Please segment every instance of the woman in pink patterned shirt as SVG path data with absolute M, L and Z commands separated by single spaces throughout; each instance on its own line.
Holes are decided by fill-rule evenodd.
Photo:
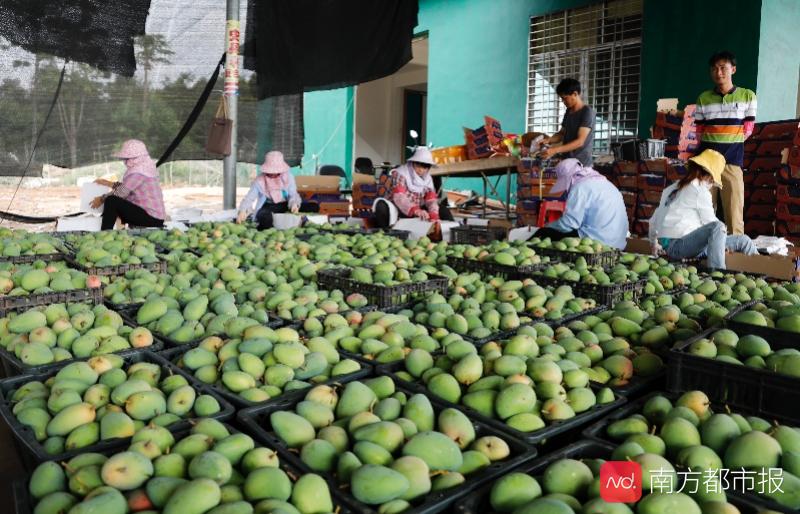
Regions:
M 386 228 L 395 224 L 398 218 L 418 218 L 424 221 L 454 220 L 445 202 L 440 206 L 437 193 L 430 172 L 430 168 L 435 165 L 430 150 L 426 147 L 420 145 L 406 163 L 391 171 L 392 181 L 391 193 L 388 199 L 377 199 L 374 206 L 375 220 L 377 227 Z
M 111 192 L 95 198 L 91 204 L 94 209 L 104 204 L 101 230 L 113 229 L 117 219 L 131 226 L 144 227 L 162 227 L 166 217 L 162 191 L 160 186 L 155 162 L 151 159 L 144 143 L 138 140 L 128 140 L 123 145 L 122 150 L 113 156 L 123 160 L 126 166 L 126 171 L 121 182 L 114 183 L 103 179 L 96 179 L 96 183 L 112 188 Z

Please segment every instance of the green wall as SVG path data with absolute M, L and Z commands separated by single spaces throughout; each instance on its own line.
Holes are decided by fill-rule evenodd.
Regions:
M 758 64 L 758 39 L 761 17 L 761 0 L 728 0 L 724 3 L 692 0 L 645 0 L 643 34 L 641 91 L 639 133 L 641 137 L 649 136 L 649 128 L 654 122 L 657 99 L 679 97 L 679 105 L 694 103 L 700 92 L 713 86 L 709 76 L 707 60 L 714 52 L 726 49 L 731 51 L 737 56 L 738 64 L 734 82 L 749 89 L 756 89 L 756 75 Z
M 797 0 L 762 0 L 761 23 L 758 65 L 758 121 L 770 121 L 788 119 L 797 117 L 798 80 L 800 72 L 800 4 Z
M 353 87 L 306 93 L 304 94 L 304 108 L 305 154 L 300 167 L 293 168 L 294 173 L 306 175 L 315 173 L 316 160 L 311 156 L 318 154 L 320 166 L 327 164 L 333 164 L 342 167 L 348 174 L 352 166 L 353 102 Z

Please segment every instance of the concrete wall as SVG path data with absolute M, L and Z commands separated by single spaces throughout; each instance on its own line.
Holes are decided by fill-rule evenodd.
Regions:
M 800 12 L 800 3 L 796 0 L 763 0 L 761 9 L 760 38 L 758 61 L 758 121 L 770 121 L 794 118 L 799 115 L 798 104 L 800 73 Z
M 758 42 L 761 20 L 761 2 L 757 0 L 729 0 L 724 3 L 689 0 L 645 0 L 644 13 L 639 131 L 640 136 L 647 136 L 655 118 L 656 102 L 659 98 L 678 97 L 680 106 L 695 102 L 698 95 L 704 90 L 713 87 L 709 74 L 708 59 L 714 52 L 726 49 L 737 55 L 738 64 L 734 83 L 755 91 L 757 85 L 756 78 L 759 63 Z

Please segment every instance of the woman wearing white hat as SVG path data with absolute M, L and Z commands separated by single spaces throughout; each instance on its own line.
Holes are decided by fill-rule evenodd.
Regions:
M 113 229 L 117 219 L 130 226 L 145 227 L 162 227 L 166 216 L 162 192 L 159 182 L 158 172 L 155 161 L 150 157 L 146 147 L 142 141 L 133 139 L 125 141 L 119 152 L 113 156 L 122 160 L 127 168 L 121 182 L 111 182 L 104 179 L 96 179 L 96 183 L 112 188 L 111 192 L 95 198 L 90 205 L 96 209 L 104 204 L 101 227 L 102 231 Z
M 431 153 L 427 147 L 419 146 L 404 164 L 395 169 L 391 172 L 392 184 L 388 199 L 380 198 L 375 201 L 373 208 L 377 228 L 387 228 L 395 224 L 399 218 L 418 218 L 424 221 L 454 220 L 446 204 L 440 205 L 437 193 L 430 172 L 431 167 L 436 166 Z
M 265 156 L 264 162 L 261 166 L 261 173 L 253 182 L 249 191 L 241 203 L 238 211 L 237 222 L 242 223 L 251 213 L 255 213 L 255 220 L 260 230 L 273 227 L 273 213 L 319 212 L 319 205 L 315 203 L 303 203 L 298 193 L 294 177 L 290 172 L 290 167 L 285 161 L 281 151 L 270 151 Z
M 753 255 L 758 253 L 753 241 L 746 235 L 727 235 L 726 226 L 716 216 L 712 202 L 711 189 L 716 186 L 721 187 L 721 179 L 726 162 L 723 155 L 713 149 L 707 149 L 700 154 L 690 159 L 687 164 L 687 174 L 679 181 L 663 190 L 659 205 L 649 222 L 649 237 L 653 255 L 665 254 L 671 258 L 676 259 L 707 257 L 709 268 L 725 269 L 725 250 Z

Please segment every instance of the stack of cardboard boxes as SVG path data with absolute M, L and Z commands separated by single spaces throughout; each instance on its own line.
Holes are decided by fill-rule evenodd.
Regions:
M 745 144 L 744 168 L 745 196 L 744 218 L 745 222 L 745 233 L 751 236 L 774 234 L 776 215 L 778 211 L 777 180 L 783 159 L 784 151 L 792 146 L 792 142 L 797 130 L 797 121 L 793 122 L 773 122 L 756 124 L 753 134 Z
M 465 141 L 468 159 L 477 159 L 489 157 L 503 146 L 504 135 L 499 121 L 489 116 L 484 116 L 484 125 L 476 129 L 472 129 L 464 128 Z
M 296 176 L 297 191 L 303 202 L 313 202 L 319 204 L 320 208 L 319 213 L 330 216 L 350 216 L 350 200 L 342 197 L 340 190 L 340 178 L 336 176 Z
M 776 234 L 790 240 L 796 245 L 800 245 L 800 125 L 797 120 L 782 123 L 779 131 L 777 127 L 771 128 L 770 133 L 781 136 L 785 140 L 788 135 L 793 133 L 791 144 L 784 153 L 784 161 L 778 170 L 776 180 L 777 184 L 776 229 Z M 759 135 L 763 134 L 767 127 L 763 127 Z
M 637 181 L 637 177 L 639 173 L 639 167 L 640 163 L 636 161 L 616 161 L 614 164 L 614 173 L 612 181 L 619 189 L 624 201 L 626 207 L 629 224 L 629 230 L 633 231 L 633 227 L 636 217 L 636 210 L 638 198 Z
M 694 116 L 696 105 L 690 104 L 680 111 L 676 110 L 657 112 L 656 119 L 652 132 L 654 138 L 666 140 L 665 156 L 671 158 L 685 160 L 692 156 L 696 152 L 698 143 L 696 132 Z
M 666 179 L 669 163 L 667 159 L 642 160 L 639 164 L 639 173 L 636 178 L 637 200 L 635 216 L 631 231 L 634 235 L 647 236 L 649 231 L 649 221 L 659 204 L 662 192 L 670 182 Z
M 516 213 L 518 226 L 536 226 L 538 221 L 539 209 L 542 201 L 563 199 L 563 195 L 553 196 L 548 193 L 556 181 L 556 174 L 553 165 L 542 169 L 540 159 L 522 158 L 518 162 L 517 185 L 517 194 Z

